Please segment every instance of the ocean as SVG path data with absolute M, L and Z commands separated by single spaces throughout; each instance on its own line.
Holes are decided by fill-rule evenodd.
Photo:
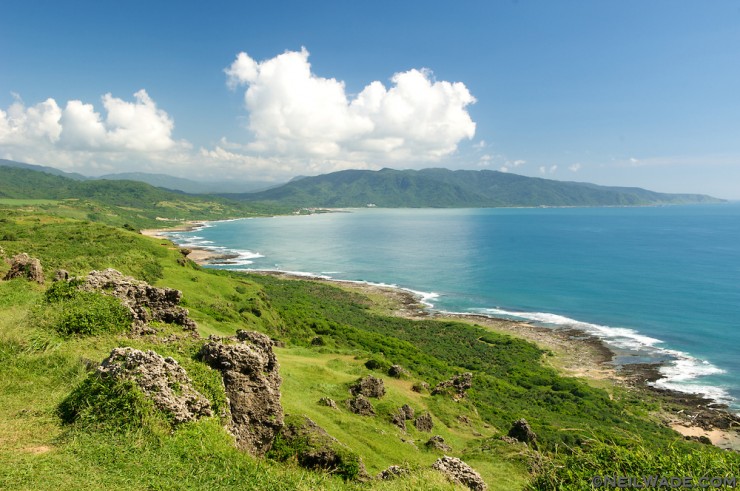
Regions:
M 439 311 L 475 313 L 526 320 L 551 328 L 577 328 L 599 337 L 615 351 L 617 363 L 662 362 L 660 387 L 702 394 L 740 411 L 740 204 L 620 208 L 449 209 L 353 209 L 346 212 L 211 222 L 195 231 L 168 233 L 174 242 L 238 255 L 235 259 L 214 268 L 273 270 L 398 286 L 418 293 L 427 305 Z

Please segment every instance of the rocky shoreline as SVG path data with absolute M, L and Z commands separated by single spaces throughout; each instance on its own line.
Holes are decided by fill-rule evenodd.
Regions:
M 601 340 L 587 333 L 573 329 L 552 329 L 525 322 L 476 314 L 446 313 L 432 310 L 420 302 L 418 295 L 404 289 L 352 281 L 329 279 L 324 277 L 298 275 L 277 271 L 254 271 L 253 274 L 268 274 L 288 279 L 298 279 L 330 283 L 364 294 L 385 299 L 385 308 L 389 314 L 412 319 L 446 319 L 471 323 L 528 340 L 556 354 L 552 366 L 570 376 L 587 378 L 597 385 L 608 387 L 613 385 L 644 393 L 660 401 L 663 410 L 655 416 L 665 425 L 675 430 L 686 438 L 713 444 L 723 449 L 740 451 L 740 417 L 730 412 L 726 406 L 702 396 L 654 387 L 650 384 L 660 378 L 659 364 L 630 364 L 619 366 L 614 363 L 615 353 Z M 191 248 L 187 257 L 200 265 L 225 264 L 234 256 L 200 248 Z M 174 229 L 141 231 L 146 235 L 164 237 L 163 233 Z M 190 223 L 182 227 L 197 228 L 201 223 Z

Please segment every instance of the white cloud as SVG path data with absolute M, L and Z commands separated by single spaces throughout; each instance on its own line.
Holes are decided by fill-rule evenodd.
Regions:
M 347 95 L 344 83 L 333 78 L 323 78 L 312 73 L 307 49 L 303 48 L 300 52 L 288 51 L 269 60 L 257 62 L 245 53 L 240 53 L 230 67 L 225 70 L 229 87 L 246 86 L 245 105 L 249 113 L 249 128 L 255 140 L 248 145 L 249 150 L 283 156 L 353 161 L 376 160 L 437 160 L 454 152 L 459 142 L 474 137 L 475 125 L 465 108 L 476 101 L 463 84 L 434 80 L 431 71 L 424 69 L 396 73 L 391 79 L 392 85 L 388 88 L 378 81 L 371 82 L 352 100 Z
M 518 167 L 525 164 L 527 162 L 524 160 L 516 160 L 512 162 L 512 164 L 514 167 Z
M 501 166 L 503 167 L 500 167 L 500 171 L 505 173 L 509 172 L 509 168 L 505 166 Z
M 583 166 L 579 163 L 576 163 L 568 167 L 569 170 L 574 173 L 579 171 L 582 167 Z
M 540 166 L 539 169 L 540 174 L 553 174 L 557 171 L 558 167 L 557 165 L 551 165 L 549 168 L 545 166 Z
M 18 96 L 6 111 L 0 110 L 0 144 L 5 155 L 12 159 L 35 163 L 54 165 L 64 169 L 73 169 L 90 172 L 115 170 L 118 164 L 122 162 L 143 166 L 148 163 L 169 161 L 181 163 L 184 159 L 181 152 L 190 148 L 188 142 L 176 142 L 172 137 L 174 123 L 168 114 L 157 106 L 144 89 L 134 93 L 134 102 L 129 102 L 106 94 L 101 98 L 106 117 L 95 111 L 94 105 L 71 99 L 62 110 L 53 98 L 27 108 Z

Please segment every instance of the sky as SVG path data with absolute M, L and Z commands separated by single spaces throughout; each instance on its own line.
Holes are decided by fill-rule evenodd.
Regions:
M 693 192 L 740 200 L 740 0 L 500 0 L 478 1 L 271 2 L 31 1 L 3 0 L 0 18 L 0 157 L 93 176 L 121 172 L 163 173 L 200 180 L 285 181 L 297 175 L 315 175 L 344 169 L 419 168 L 486 169 L 561 180 L 646 188 L 666 192 Z

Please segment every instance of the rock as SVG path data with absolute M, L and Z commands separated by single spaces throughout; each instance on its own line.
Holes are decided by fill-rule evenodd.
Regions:
M 457 418 L 460 423 L 466 425 L 470 425 L 471 423 L 470 419 L 465 415 L 459 415 L 458 418 Z
M 260 456 L 270 449 L 276 434 L 282 428 L 284 416 L 280 400 L 280 390 L 281 380 L 278 361 L 272 349 L 272 342 L 269 337 L 259 333 L 248 333 L 240 336 L 244 341 L 237 344 L 227 344 L 217 341 L 210 341 L 204 345 L 200 352 L 200 357 L 213 368 L 221 371 L 231 412 L 230 430 L 236 439 L 238 447 L 254 455 Z
M 57 269 L 55 273 L 53 280 L 54 282 L 61 281 L 68 281 L 70 277 L 69 272 L 63 269 Z
M 460 398 L 465 397 L 465 390 L 472 388 L 472 373 L 468 372 L 455 376 L 450 379 L 437 384 L 432 391 L 432 395 L 447 393 L 451 391 L 453 392 L 453 397 Z
M 504 435 L 500 437 L 500 441 L 501 440 L 509 444 L 517 444 L 521 442 L 515 438 L 511 437 L 507 435 Z
M 281 441 L 279 455 L 273 456 L 281 460 L 295 457 L 299 465 L 305 468 L 315 470 L 321 470 L 337 474 L 347 479 L 363 478 L 368 476 L 360 457 L 325 431 L 308 417 L 299 417 L 291 416 L 281 431 L 278 437 Z
M 43 269 L 39 260 L 30 256 L 25 253 L 21 253 L 12 257 L 9 261 L 10 269 L 5 275 L 4 280 L 9 280 L 17 278 L 24 278 L 30 281 L 34 281 L 40 284 L 44 284 L 44 278 Z
M 412 390 L 418 393 L 428 392 L 430 390 L 430 386 L 428 383 L 424 382 L 417 382 L 412 385 Z
M 183 292 L 175 289 L 154 287 L 145 282 L 125 275 L 114 269 L 109 269 L 102 271 L 91 271 L 79 288 L 88 291 L 96 291 L 119 298 L 123 305 L 127 307 L 133 316 L 134 323 L 145 324 L 152 320 L 181 325 L 187 330 L 196 330 L 196 323 L 189 316 L 188 310 L 179 306 Z
M 414 426 L 420 431 L 430 432 L 433 428 L 433 421 L 430 414 L 428 412 L 421 415 L 414 420 Z
M 386 469 L 380 472 L 377 477 L 378 480 L 388 480 L 393 479 L 397 477 L 405 475 L 409 473 L 409 469 L 395 465 L 391 465 Z
M 463 485 L 474 491 L 483 491 L 487 490 L 487 486 L 479 474 L 462 460 L 452 457 L 444 456 L 433 463 L 432 468 L 441 472 L 450 480 Z
M 444 452 L 448 452 L 452 450 L 450 446 L 446 444 L 444 438 L 439 435 L 435 435 L 430 438 L 425 444 L 427 448 L 431 448 L 439 450 Z
M 392 424 L 398 427 L 404 431 L 406 431 L 406 421 L 405 414 L 400 410 L 392 414 L 391 419 Z
M 400 409 L 400 410 L 403 414 L 405 419 L 408 420 L 412 420 L 414 417 L 414 409 L 409 406 L 408 404 L 404 404 Z
M 326 397 L 322 397 L 318 402 L 320 405 L 332 408 L 333 409 L 338 409 L 338 407 L 336 403 L 333 399 Z
M 353 398 L 352 398 L 347 401 L 347 406 L 350 411 L 356 414 L 364 416 L 372 416 L 376 414 L 373 407 L 369 400 L 361 394 L 359 394 Z
M 384 380 L 371 376 L 365 376 L 356 381 L 350 388 L 350 393 L 355 396 L 360 395 L 367 397 L 381 398 L 385 395 Z
M 158 408 L 172 415 L 175 423 L 181 423 L 195 420 L 205 416 L 211 416 L 212 412 L 209 401 L 192 387 L 192 383 L 185 371 L 175 360 L 170 357 L 165 358 L 150 350 L 145 352 L 129 347 L 113 348 L 109 357 L 103 361 L 96 371 L 102 377 L 108 377 L 118 380 L 126 380 L 135 382 L 141 389 L 154 403 Z
M 522 418 L 514 422 L 508 433 L 508 436 L 515 439 L 520 442 L 522 442 L 533 445 L 536 445 L 536 435 L 526 420 L 527 419 Z
M 388 376 L 389 375 L 396 378 L 400 378 L 405 377 L 409 375 L 409 372 L 401 366 L 399 365 L 393 365 L 389 368 L 388 372 Z

